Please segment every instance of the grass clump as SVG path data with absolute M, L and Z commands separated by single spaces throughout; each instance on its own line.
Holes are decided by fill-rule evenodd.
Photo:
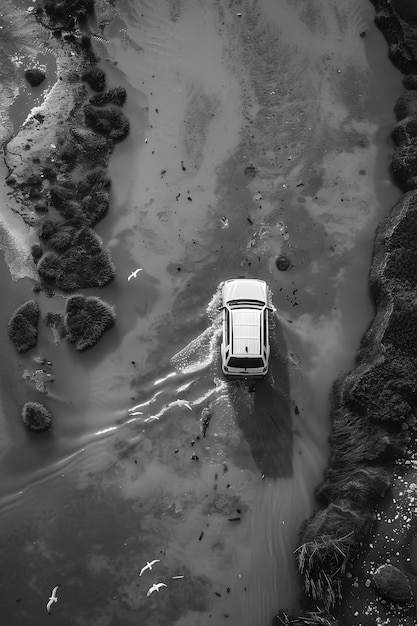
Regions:
M 95 91 L 100 92 L 105 89 L 106 81 L 106 76 L 104 71 L 97 67 L 93 67 L 84 72 L 81 76 L 81 79 L 89 85 L 89 87 Z
M 44 321 L 45 325 L 50 329 L 53 335 L 55 343 L 58 343 L 59 339 L 65 338 L 67 336 L 67 332 L 64 321 L 64 316 L 60 313 L 52 312 L 48 312 L 45 316 Z
M 95 296 L 89 297 L 82 295 L 74 295 L 67 299 L 65 307 L 65 315 L 64 319 L 67 332 L 67 340 L 74 343 L 77 350 L 82 351 L 95 345 L 103 335 L 105 331 L 114 325 L 115 321 L 115 314 L 114 307 Z
M 410 116 L 415 117 L 417 116 L 417 94 L 414 90 L 404 92 L 399 98 L 398 98 L 394 107 L 394 111 L 397 121 L 400 121 Z
M 126 89 L 121 86 L 109 89 L 107 92 L 90 96 L 89 103 L 94 106 L 99 107 L 105 106 L 109 104 L 113 104 L 119 106 L 124 106 L 127 96 Z
M 57 253 L 53 252 L 48 252 L 43 255 L 38 263 L 37 268 L 38 273 L 41 279 L 47 282 L 52 282 L 55 280 L 59 270 L 59 257 Z
M 130 128 L 129 120 L 124 114 L 119 107 L 112 105 L 105 108 L 94 106 L 89 104 L 84 107 L 85 124 L 89 127 L 99 133 L 109 137 L 112 141 L 117 142 L 122 140 L 128 135 Z
M 39 432 L 50 429 L 52 422 L 52 417 L 50 412 L 43 404 L 36 402 L 27 402 L 22 409 L 22 418 L 24 425 L 32 431 Z
M 37 327 L 39 315 L 39 306 L 34 300 L 30 300 L 18 307 L 11 317 L 8 324 L 8 333 L 18 352 L 21 353 L 28 351 L 32 347 L 36 346 L 37 342 L 38 332 Z
M 330 504 L 324 509 L 316 513 L 306 524 L 301 535 L 301 544 L 297 549 L 299 570 L 304 579 L 304 587 L 307 594 L 311 596 L 318 606 L 328 612 L 341 601 L 342 593 L 342 583 L 345 576 L 348 563 L 358 552 L 360 543 L 369 531 L 373 518 L 372 511 L 354 509 L 349 501 L 342 501 Z
M 281 610 L 273 620 L 272 626 L 339 626 L 339 621 L 326 611 L 318 609 L 317 610 L 301 611 L 299 615 L 295 617 L 288 614 L 285 610 Z

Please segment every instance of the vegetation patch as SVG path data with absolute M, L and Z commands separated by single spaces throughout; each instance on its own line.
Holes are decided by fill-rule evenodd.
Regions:
M 82 351 L 90 347 L 94 346 L 103 335 L 105 331 L 114 325 L 116 317 L 114 307 L 101 299 L 93 296 L 89 297 L 79 294 L 70 297 L 66 300 L 64 321 L 67 332 L 67 340 L 75 344 L 78 351 Z
M 33 431 L 40 432 L 50 429 L 52 422 L 52 416 L 50 412 L 43 404 L 36 402 L 28 402 L 23 406 L 22 413 L 22 419 L 25 426 Z
M 92 105 L 96 107 L 101 107 L 109 104 L 113 104 L 119 106 L 123 106 L 125 103 L 127 95 L 125 87 L 120 86 L 109 89 L 107 92 L 94 95 L 90 97 L 89 102 Z
M 87 126 L 100 133 L 110 138 L 114 143 L 122 140 L 128 135 L 130 128 L 129 121 L 120 108 L 114 105 L 110 105 L 104 108 L 95 106 L 89 104 L 84 107 L 85 122 Z
M 81 79 L 89 85 L 89 87 L 95 91 L 100 92 L 104 90 L 106 85 L 106 76 L 104 71 L 97 67 L 91 67 L 81 75 Z
M 9 336 L 19 353 L 24 353 L 37 344 L 38 332 L 37 327 L 39 315 L 39 309 L 38 305 L 33 299 L 19 306 L 12 315 L 8 324 L 8 332 Z

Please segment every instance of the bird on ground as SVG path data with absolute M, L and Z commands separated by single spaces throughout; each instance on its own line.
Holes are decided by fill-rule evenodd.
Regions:
M 154 583 L 149 589 L 147 593 L 147 597 L 149 597 L 154 591 L 158 591 L 159 593 L 159 589 L 162 587 L 167 587 L 167 585 L 163 583 Z
M 156 563 L 160 561 L 158 560 L 152 560 L 151 562 L 147 562 L 145 566 L 141 569 L 139 576 L 141 576 L 147 569 L 152 570 L 152 566 Z
M 226 216 L 222 216 L 220 220 L 218 221 L 220 221 L 222 225 L 222 229 L 228 228 L 229 226 L 229 221 L 227 217 Z
M 49 598 L 49 600 L 46 606 L 47 612 L 50 613 L 51 608 L 52 604 L 57 602 L 58 600 L 57 595 L 57 591 L 59 587 L 59 584 L 52 589 L 51 595 Z
M 132 273 L 128 276 L 128 280 L 129 282 L 132 278 L 136 278 L 139 272 L 143 271 L 143 268 L 137 268 L 136 270 L 132 271 Z

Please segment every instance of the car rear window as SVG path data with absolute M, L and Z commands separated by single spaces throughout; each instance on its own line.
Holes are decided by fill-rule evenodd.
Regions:
M 264 362 L 262 358 L 255 358 L 247 357 L 249 358 L 241 357 L 230 357 L 230 358 L 227 364 L 229 367 L 248 368 L 260 368 L 264 367 Z

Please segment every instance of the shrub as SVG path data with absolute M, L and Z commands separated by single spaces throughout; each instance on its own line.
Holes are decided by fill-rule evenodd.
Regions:
M 73 247 L 80 247 L 86 251 L 90 256 L 100 253 L 103 249 L 103 243 L 100 237 L 95 231 L 87 227 L 85 227 L 75 231 L 72 242 Z
M 417 74 L 407 74 L 403 79 L 403 85 L 406 89 L 411 90 L 416 90 L 417 88 Z
M 77 224 L 81 225 L 86 223 L 85 217 L 83 211 L 79 202 L 75 200 L 69 200 L 69 201 L 61 205 L 57 210 L 62 217 L 67 221 L 71 221 L 71 225 Z
M 393 176 L 400 187 L 404 190 L 409 190 L 417 188 L 417 138 L 413 138 L 402 144 L 395 149 L 391 162 L 391 168 Z
M 52 205 L 57 208 L 61 207 L 68 202 L 76 199 L 74 186 L 60 185 L 57 184 L 50 187 L 50 197 Z
M 399 97 L 394 107 L 394 111 L 397 121 L 400 121 L 410 116 L 417 117 L 417 94 L 413 91 L 406 91 Z
M 106 192 L 93 192 L 92 195 L 88 195 L 83 198 L 81 205 L 85 220 L 92 226 L 99 222 L 104 216 L 108 210 L 109 206 L 109 194 Z
M 47 430 L 51 427 L 52 421 L 52 417 L 50 412 L 44 405 L 37 402 L 28 402 L 23 406 L 22 413 L 22 419 L 25 426 L 30 429 L 38 432 Z
M 318 499 L 326 503 L 343 499 L 352 502 L 355 507 L 362 509 L 374 504 L 384 496 L 391 483 L 391 476 L 383 466 L 355 467 L 349 465 L 349 472 L 347 472 L 347 467 L 335 469 L 329 467 L 325 472 L 324 482 L 315 490 L 315 494 Z
M 72 19 L 81 19 L 90 13 L 94 8 L 94 0 L 44 0 L 44 9 L 50 19 L 56 21 L 61 22 L 66 25 L 71 17 Z
M 82 197 L 89 194 L 93 191 L 105 191 L 109 192 L 111 187 L 111 179 L 104 170 L 95 170 L 91 172 L 78 181 L 77 185 L 77 189 L 79 197 Z
M 326 610 L 333 608 L 341 599 L 342 582 L 346 572 L 347 564 L 359 551 L 360 543 L 368 533 L 373 520 L 372 510 L 366 511 L 356 511 L 349 502 L 341 500 L 337 503 L 332 503 L 312 516 L 306 523 L 300 534 L 301 546 L 297 549 L 298 555 L 298 567 L 304 579 L 304 587 L 307 594 L 311 596 L 318 605 Z
M 42 279 L 48 282 L 55 280 L 59 269 L 59 256 L 54 252 L 48 252 L 42 256 L 37 266 L 38 273 L 41 278 Z
M 89 104 L 84 107 L 85 122 L 87 126 L 100 133 L 107 136 L 115 142 L 121 141 L 123 139 L 128 135 L 130 127 L 129 125 L 129 121 L 119 107 L 111 105 L 106 108 L 95 107 Z
M 31 253 L 33 260 L 35 263 L 36 264 L 38 262 L 42 255 L 42 248 L 40 244 L 33 244 L 31 247 Z
M 344 399 L 346 407 L 373 420 L 380 420 L 390 422 L 402 422 L 409 416 L 417 398 L 417 372 L 416 361 L 388 347 L 383 357 L 367 366 L 362 366 L 346 378 L 344 392 Z
M 97 67 L 93 67 L 86 71 L 82 74 L 81 79 L 89 85 L 92 90 L 99 92 L 104 91 L 106 82 L 106 76 L 104 71 Z
M 111 88 L 106 92 L 101 94 L 97 94 L 90 97 L 89 103 L 96 107 L 100 107 L 104 106 L 108 104 L 112 104 L 120 106 L 124 106 L 127 96 L 125 87 L 118 86 L 120 87 Z
M 57 287 L 66 292 L 81 288 L 103 287 L 110 283 L 114 278 L 116 272 L 108 251 L 103 249 L 98 253 L 91 255 L 83 248 L 77 246 L 69 249 L 59 258 L 59 267 L 55 278 Z
M 50 237 L 56 233 L 62 225 L 61 221 L 55 218 L 46 217 L 41 219 L 38 225 L 38 235 L 41 240 L 48 241 Z
M 36 345 L 38 333 L 37 328 L 39 313 L 39 309 L 38 305 L 34 300 L 30 300 L 20 306 L 11 316 L 8 325 L 8 333 L 18 352 L 21 353 L 25 352 Z
M 68 341 L 74 343 L 78 351 L 82 351 L 89 347 L 94 346 L 108 328 L 114 325 L 115 321 L 115 314 L 114 307 L 97 297 L 88 297 L 81 295 L 75 295 L 67 299 L 65 309 L 65 323 Z
M 68 249 L 71 244 L 75 230 L 75 227 L 70 225 L 64 225 L 53 235 L 50 238 L 48 243 L 55 251 L 62 252 Z
M 54 336 L 56 342 L 61 338 L 66 338 L 67 333 L 64 321 L 64 316 L 60 313 L 52 312 L 48 312 L 45 316 L 44 321 L 47 327 L 50 328 Z

